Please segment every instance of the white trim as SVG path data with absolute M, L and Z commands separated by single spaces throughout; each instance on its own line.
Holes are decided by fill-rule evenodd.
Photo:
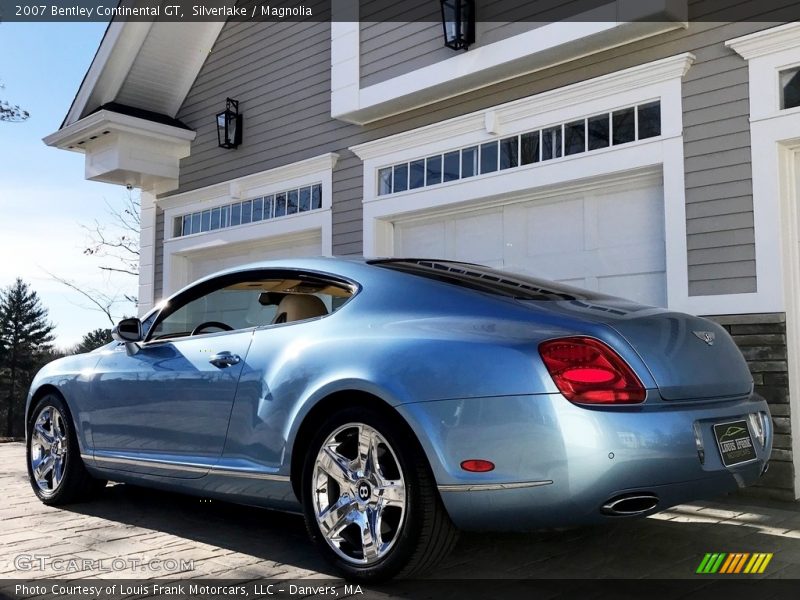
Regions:
M 750 118 L 752 122 L 788 115 L 800 116 L 800 107 L 787 110 L 780 110 L 780 98 L 779 71 L 800 65 L 800 23 L 790 23 L 727 41 L 725 45 L 733 49 L 748 61 L 749 69 L 750 101 Z
M 157 140 L 171 142 L 191 142 L 197 136 L 194 131 L 174 126 L 158 123 L 145 119 L 106 110 L 101 110 L 86 117 L 47 136 L 43 140 L 46 145 L 83 153 L 91 135 L 101 135 L 104 129 L 113 129 L 114 131 L 140 134 Z M 83 146 L 78 145 L 83 141 Z
M 155 195 L 147 191 L 142 191 L 140 197 L 140 223 L 138 291 L 137 298 L 137 307 L 139 316 L 146 314 L 153 306 L 155 301 L 154 292 L 154 274 L 156 241 L 155 236 L 156 216 Z
M 450 58 L 370 86 L 362 88 L 360 80 L 360 24 L 356 22 L 333 22 L 331 31 L 331 116 L 351 123 L 364 124 L 525 74 L 551 67 L 631 42 L 686 26 L 684 22 L 666 21 L 666 15 L 672 14 L 669 0 L 651 0 L 634 8 L 630 3 L 621 8 L 615 0 L 586 13 L 586 18 L 553 23 L 482 46 L 478 46 Z M 634 18 L 619 19 L 620 11 L 638 10 L 643 12 Z
M 85 178 L 96 181 L 137 187 L 158 193 L 163 193 L 178 187 L 180 159 L 189 156 L 196 132 L 189 130 L 107 110 L 100 110 L 44 138 L 47 145 L 85 154 Z
M 224 199 L 235 200 L 256 197 L 293 187 L 298 180 L 297 186 L 314 183 L 313 178 L 318 177 L 317 181 L 323 181 L 323 208 L 330 208 L 330 182 L 332 182 L 332 171 L 339 157 L 337 153 L 331 152 L 293 163 L 193 190 L 159 198 L 156 202 L 164 209 L 184 208 L 186 212 L 194 212 L 198 207 L 203 208 L 207 207 L 207 201 L 214 201 L 214 206 L 224 204 Z M 328 178 L 327 193 L 325 184 Z
M 783 227 L 782 236 L 784 257 L 783 270 L 785 297 L 787 305 L 786 318 L 787 366 L 790 400 L 790 423 L 792 432 L 800 431 L 800 354 L 800 148 L 788 148 L 784 146 L 781 150 L 783 182 L 781 221 Z M 800 457 L 796 434 L 793 438 L 793 462 L 796 466 Z M 800 498 L 800 476 L 795 466 L 795 498 Z
M 792 432 L 800 432 L 800 219 L 798 205 L 800 201 L 798 181 L 800 174 L 800 113 L 798 109 L 781 110 L 778 74 L 781 70 L 800 64 L 800 23 L 790 23 L 731 40 L 725 43 L 748 61 L 753 202 L 758 290 L 760 294 L 771 296 L 774 307 L 770 312 L 786 312 L 787 360 L 790 395 L 790 415 Z M 795 468 L 794 496 L 800 499 L 800 469 Z M 800 466 L 800 444 L 792 443 L 793 463 Z
M 156 202 L 164 210 L 163 295 L 167 296 L 187 283 L 185 273 L 181 273 L 181 265 L 187 255 L 196 252 L 238 244 L 275 243 L 301 241 L 316 235 L 321 239 L 321 253 L 327 256 L 332 256 L 332 172 L 338 158 L 337 153 L 328 153 L 316 157 L 176 195 L 159 198 Z M 315 183 L 322 183 L 321 209 L 271 219 L 187 236 L 172 237 L 173 218 L 184 214 L 200 211 L 240 200 L 249 199 Z
M 362 160 L 366 161 L 389 156 L 384 162 L 391 163 L 416 153 L 449 149 L 469 144 L 478 132 L 485 132 L 486 114 L 492 112 L 499 125 L 498 135 L 510 135 L 516 132 L 568 121 L 571 119 L 642 102 L 659 97 L 675 88 L 668 83 L 682 79 L 696 58 L 690 53 L 684 53 L 560 88 L 387 137 L 350 147 Z M 664 136 L 681 135 L 680 103 L 676 114 L 662 119 L 662 131 Z M 662 111 L 676 112 L 676 105 L 662 101 Z M 487 132 L 481 141 L 496 137 Z
M 793 22 L 770 28 L 726 41 L 725 46 L 731 48 L 746 60 L 779 53 L 785 50 L 800 47 L 800 23 Z

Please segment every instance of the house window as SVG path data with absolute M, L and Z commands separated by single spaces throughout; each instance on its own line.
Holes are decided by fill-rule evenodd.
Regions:
M 620 145 L 661 135 L 661 120 L 660 101 L 652 101 L 520 134 L 438 154 L 378 169 L 378 195 L 381 196 L 448 182 L 552 160 Z M 793 71 L 796 80 L 799 69 Z
M 779 75 L 781 92 L 781 109 L 788 109 L 800 106 L 800 66 L 795 68 L 781 71 Z
M 247 200 L 175 217 L 173 223 L 173 237 L 179 237 L 278 218 L 287 215 L 321 209 L 321 184 L 315 184 Z M 391 169 L 389 169 L 389 181 L 391 185 Z

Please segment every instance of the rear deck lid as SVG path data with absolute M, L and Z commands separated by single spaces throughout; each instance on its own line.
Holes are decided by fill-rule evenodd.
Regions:
M 635 349 L 648 367 L 658 387 L 662 397 L 666 400 L 684 400 L 718 397 L 728 397 L 748 394 L 752 387 L 752 377 L 743 356 L 727 332 L 720 326 L 712 321 L 680 313 L 663 311 L 630 318 L 607 321 L 608 325 L 620 333 Z

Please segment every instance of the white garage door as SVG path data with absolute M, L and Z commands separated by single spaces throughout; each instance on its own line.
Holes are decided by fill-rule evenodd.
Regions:
M 441 215 L 394 222 L 394 256 L 444 258 L 473 262 L 560 281 L 584 288 L 662 306 L 666 304 L 663 184 L 660 175 L 615 182 L 606 181 L 574 193 L 516 199 L 511 203 L 480 210 L 472 208 Z
M 258 261 L 283 258 L 294 258 L 318 256 L 322 255 L 320 232 L 314 232 L 306 235 L 275 239 L 268 242 L 253 242 L 225 245 L 206 250 L 201 250 L 183 255 L 187 263 L 188 281 L 193 281 L 204 276 L 227 268 Z

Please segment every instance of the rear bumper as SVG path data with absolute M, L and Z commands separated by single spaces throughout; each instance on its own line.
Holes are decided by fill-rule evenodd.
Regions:
M 758 396 L 735 401 L 677 403 L 649 402 L 639 407 L 619 409 L 589 409 L 573 405 L 558 394 L 540 395 L 461 399 L 408 404 L 397 407 L 419 436 L 429 459 L 446 509 L 457 526 L 463 529 L 505 531 L 600 522 L 622 518 L 603 514 L 600 507 L 614 497 L 636 492 L 658 495 L 658 505 L 645 515 L 687 501 L 714 496 L 753 484 L 761 476 L 771 452 L 772 426 L 769 418 L 764 447 L 753 437 L 757 459 L 728 469 L 724 466 L 712 432 L 713 424 L 744 418 L 755 412 L 769 413 L 766 402 Z M 489 473 L 469 473 L 460 469 L 460 462 L 473 457 L 492 461 L 497 467 Z M 695 438 L 695 422 L 700 426 L 705 461 L 701 463 Z

